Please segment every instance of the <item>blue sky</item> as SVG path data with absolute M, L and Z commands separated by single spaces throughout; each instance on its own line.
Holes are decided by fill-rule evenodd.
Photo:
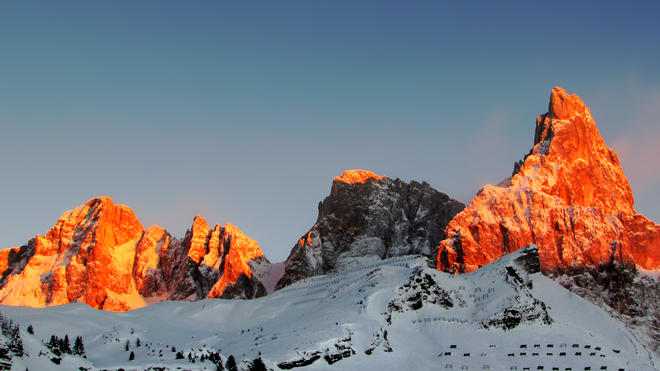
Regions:
M 45 234 L 63 212 L 101 194 L 132 207 L 145 227 L 157 223 L 181 238 L 197 213 L 213 224 L 231 222 L 257 241 L 272 262 L 284 259 L 295 242 L 315 222 L 318 203 L 329 193 L 332 177 L 349 168 L 365 168 L 390 177 L 428 181 L 434 187 L 466 203 L 484 183 L 496 183 L 511 174 L 513 163 L 531 148 L 536 116 L 545 112 L 551 87 L 558 85 L 584 98 L 606 142 L 618 152 L 636 198 L 636 209 L 657 222 L 660 218 L 660 145 L 660 5 L 654 1 L 607 4 L 600 2 L 488 2 L 294 1 L 272 2 L 77 1 L 0 2 L 0 247 L 19 246 L 38 233 Z

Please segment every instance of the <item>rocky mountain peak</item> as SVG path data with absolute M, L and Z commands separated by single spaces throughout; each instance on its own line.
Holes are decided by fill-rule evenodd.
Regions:
M 362 170 L 349 170 L 340 177 L 335 177 L 330 194 L 319 204 L 316 224 L 298 240 L 285 263 L 285 275 L 278 281 L 277 288 L 281 288 L 303 278 L 326 273 L 357 257 L 372 256 L 382 258 L 414 254 L 424 255 L 434 261 L 437 243 L 444 238 L 444 229 L 451 218 L 464 208 L 463 204 L 434 189 L 426 182 L 416 182 L 406 183 L 399 179 L 380 177 L 374 173 Z
M 134 309 L 154 302 L 166 300 L 196 300 L 211 297 L 236 297 L 247 298 L 265 294 L 262 283 L 252 279 L 250 262 L 255 259 L 265 259 L 257 243 L 229 224 L 211 229 L 201 216 L 196 216 L 190 229 L 183 240 L 173 239 L 166 230 L 158 226 L 152 226 L 145 230 L 131 209 L 123 205 L 116 205 L 110 197 L 97 197 L 72 210 L 65 212 L 45 236 L 38 235 L 24 246 L 0 251 L 0 304 L 40 307 L 79 301 L 96 308 L 115 311 Z M 240 278 L 240 287 L 234 287 Z M 225 293 L 228 288 L 232 294 Z
M 353 169 L 351 170 L 345 170 L 341 176 L 334 177 L 334 181 L 352 184 L 359 183 L 366 183 L 369 179 L 373 179 L 377 181 L 384 178 L 384 176 L 381 176 L 373 172 L 367 170 L 357 169 Z
M 487 185 L 480 190 L 468 207 L 451 221 L 447 228 L 448 238 L 440 243 L 438 251 L 438 268 L 463 273 L 473 270 L 519 248 L 533 243 L 538 245 L 542 270 L 554 270 L 587 265 L 599 265 L 614 259 L 631 261 L 645 268 L 652 269 L 660 266 L 660 227 L 634 211 L 632 191 L 615 152 L 607 146 L 597 129 L 589 110 L 578 96 L 568 94 L 558 87 L 551 90 L 549 112 L 537 118 L 533 148 L 516 167 L 512 177 L 498 186 Z
M 579 96 L 575 95 L 570 95 L 562 88 L 558 86 L 552 89 L 549 104 L 548 113 L 551 118 L 562 120 L 569 119 L 577 115 L 582 115 L 587 108 Z

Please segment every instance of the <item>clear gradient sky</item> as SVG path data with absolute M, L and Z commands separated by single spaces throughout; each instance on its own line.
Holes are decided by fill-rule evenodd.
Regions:
M 349 168 L 363 168 L 392 177 L 429 182 L 433 187 L 467 203 L 484 183 L 497 183 L 511 173 L 514 164 L 532 145 L 535 118 L 546 111 L 550 89 L 558 84 L 586 101 L 606 142 L 618 152 L 636 199 L 636 209 L 657 222 L 660 214 L 660 2 L 545 1 L 495 2 L 387 1 L 183 1 L 1 1 L 0 5 L 0 247 L 20 246 L 36 234 L 45 234 L 63 212 L 101 194 L 132 207 L 145 227 L 157 223 L 181 238 L 197 213 L 213 224 L 231 222 L 256 240 L 271 262 L 285 259 L 296 240 L 315 222 L 318 203 L 329 193 L 332 177 Z

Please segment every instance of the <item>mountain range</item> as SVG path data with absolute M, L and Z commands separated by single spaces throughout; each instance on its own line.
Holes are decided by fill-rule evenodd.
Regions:
M 333 179 L 330 194 L 319 204 L 317 221 L 297 240 L 285 262 L 269 263 L 256 242 L 229 223 L 212 227 L 198 214 L 181 240 L 157 225 L 145 229 L 130 208 L 101 196 L 63 214 L 51 230 L 28 241 L 24 246 L 0 251 L 0 304 L 47 309 L 1 308 L 6 317 L 19 324 L 18 334 L 2 330 L 7 344 L 23 338 L 31 360 L 7 347 L 7 362 L 13 366 L 122 369 L 219 368 L 232 355 L 245 370 L 263 365 L 271 369 L 340 367 L 347 368 L 384 367 L 498 369 L 565 369 L 578 366 L 582 369 L 655 369 L 660 357 L 660 277 L 660 226 L 635 211 L 632 192 L 615 152 L 605 144 L 585 103 L 556 86 L 551 92 L 548 112 L 537 118 L 531 150 L 514 167 L 513 174 L 498 184 L 484 186 L 467 206 L 423 182 L 406 182 L 364 170 L 348 170 Z M 83 338 L 95 353 L 85 358 L 67 353 L 47 342 L 45 338 L 66 333 Z M 71 330 L 80 319 L 90 328 Z M 93 310 L 132 311 L 122 315 Z M 254 300 L 207 301 L 214 298 Z M 38 330 L 25 333 L 32 324 Z

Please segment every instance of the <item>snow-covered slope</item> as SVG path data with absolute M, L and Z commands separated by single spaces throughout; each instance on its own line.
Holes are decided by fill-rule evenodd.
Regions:
M 566 369 L 653 370 L 660 362 L 624 325 L 596 306 L 582 299 L 539 273 L 537 248 L 530 246 L 500 259 L 476 271 L 462 275 L 452 275 L 429 268 L 425 257 L 405 256 L 381 260 L 377 258 L 358 258 L 350 268 L 303 280 L 264 297 L 248 301 L 212 299 L 195 302 L 165 302 L 122 313 L 99 311 L 79 303 L 40 309 L 15 307 L 0 307 L 3 316 L 19 324 L 26 352 L 23 357 L 13 356 L 14 369 L 77 369 L 83 367 L 94 369 L 217 369 L 208 356 L 225 364 L 231 355 L 245 370 L 253 360 L 260 358 L 270 370 L 304 367 L 311 369 L 462 369 L 483 370 Z M 42 342 L 48 342 L 52 335 L 73 339 L 82 335 L 87 358 L 62 355 L 59 366 L 52 362 L 53 355 Z M 34 336 L 25 330 L 30 324 L 33 328 Z

